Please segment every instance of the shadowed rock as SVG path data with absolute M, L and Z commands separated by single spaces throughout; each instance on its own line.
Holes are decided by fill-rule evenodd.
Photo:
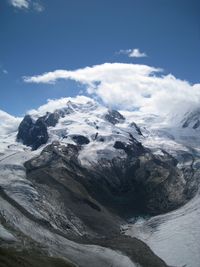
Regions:
M 75 141 L 76 144 L 81 145 L 89 144 L 90 142 L 88 138 L 82 135 L 75 135 L 71 138 Z
M 55 127 L 58 122 L 61 115 L 57 112 L 52 113 L 46 112 L 48 113 L 44 116 L 40 118 L 45 122 L 45 123 L 47 126 L 48 127 L 53 126 L 51 127 Z
M 198 107 L 197 109 L 189 113 L 186 113 L 183 120 L 182 121 L 182 126 L 183 128 L 187 128 L 189 127 L 194 129 L 198 129 L 200 126 L 200 110 Z
M 116 110 L 109 110 L 107 114 L 105 116 L 105 120 L 106 120 L 111 123 L 115 125 L 115 124 L 119 123 L 123 123 L 121 122 L 125 121 L 125 119 L 123 115 L 121 114 Z
M 132 122 L 129 126 L 133 128 L 135 128 L 136 132 L 140 135 L 142 135 L 142 133 L 138 125 L 134 122 Z
M 43 144 L 45 144 L 48 140 L 49 137 L 48 136 L 47 127 L 43 119 L 38 119 L 35 123 L 32 119 L 30 115 L 26 115 L 20 124 L 18 129 L 17 140 L 20 141 L 25 145 L 32 147 L 33 150 L 35 150 Z
M 78 182 L 88 193 L 92 197 L 94 205 L 84 199 L 90 200 L 83 195 L 82 203 L 89 205 L 92 210 L 102 210 L 102 206 L 107 209 L 112 209 L 115 214 L 123 217 L 132 216 L 137 213 L 157 214 L 169 211 L 178 207 L 192 197 L 192 188 L 189 190 L 189 185 L 184 180 L 184 174 L 176 167 L 176 163 L 169 155 L 165 154 L 162 156 L 156 156 L 146 149 L 137 140 L 131 140 L 129 144 L 118 141 L 114 144 L 114 148 L 123 150 L 127 153 L 127 158 L 122 158 L 116 157 L 110 160 L 101 158 L 95 163 L 89 167 L 83 167 L 78 159 L 80 147 L 73 145 L 62 146 L 58 143 L 46 147 L 38 158 L 28 161 L 25 165 L 29 174 L 30 172 L 32 177 L 41 177 L 46 177 L 48 172 L 54 179 L 60 182 L 69 181 L 69 180 Z M 70 186 L 77 186 L 74 182 L 70 182 Z M 45 178 L 44 183 L 51 180 Z M 45 167 L 45 175 L 42 173 Z M 77 208 L 80 209 L 80 203 Z
M 145 152 L 145 150 L 143 146 L 138 141 L 132 137 L 134 139 L 130 141 L 132 142 L 131 143 L 127 143 L 119 141 L 116 141 L 113 147 L 116 149 L 120 149 L 124 150 L 127 154 L 129 156 L 139 155 L 140 153 Z

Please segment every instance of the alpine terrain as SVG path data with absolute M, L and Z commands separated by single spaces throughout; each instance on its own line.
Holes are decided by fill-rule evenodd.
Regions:
M 52 105 L 44 105 L 37 110 L 32 110 L 22 118 L 16 118 L 2 111 L 0 139 L 0 266 L 34 266 L 125 267 L 154 267 L 177 266 L 198 267 L 200 260 L 200 200 L 198 191 L 200 158 L 200 111 L 196 109 L 182 115 L 182 119 L 167 120 L 159 116 L 142 114 L 138 111 L 119 111 L 108 108 L 85 96 L 78 96 L 74 98 L 63 98 L 58 107 L 56 100 L 52 101 Z

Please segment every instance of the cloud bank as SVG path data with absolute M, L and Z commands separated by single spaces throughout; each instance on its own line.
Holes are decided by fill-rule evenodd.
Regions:
M 73 80 L 86 86 L 87 93 L 102 100 L 107 105 L 120 109 L 131 110 L 138 109 L 142 112 L 164 115 L 171 113 L 184 113 L 192 107 L 197 107 L 200 102 L 200 84 L 195 84 L 193 85 L 186 81 L 177 78 L 171 74 L 166 75 L 162 75 L 162 70 L 151 66 L 135 64 L 113 63 L 105 63 L 102 64 L 75 70 L 56 70 L 52 72 L 48 72 L 41 75 L 29 77 L 24 77 L 24 81 L 30 83 L 54 83 L 60 79 Z
M 9 114 L 1 110 L 0 111 L 0 135 L 9 134 L 16 131 L 22 118 L 12 116 Z

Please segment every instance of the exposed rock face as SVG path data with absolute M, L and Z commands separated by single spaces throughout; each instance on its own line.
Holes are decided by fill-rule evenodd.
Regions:
M 104 214 L 104 209 L 114 211 L 115 215 L 122 218 L 133 215 L 136 213 L 145 213 L 157 214 L 169 211 L 185 203 L 186 199 L 192 196 L 193 189 L 189 190 L 186 187 L 183 173 L 176 166 L 176 161 L 166 154 L 163 156 L 155 156 L 134 139 L 131 144 L 128 145 L 118 141 L 114 143 L 114 147 L 125 151 L 127 155 L 126 159 L 117 157 L 111 160 L 100 158 L 98 162 L 90 167 L 86 168 L 82 166 L 78 159 L 78 155 L 81 147 L 72 145 L 62 146 L 58 143 L 54 143 L 46 147 L 43 151 L 40 156 L 25 163 L 28 173 L 28 177 L 40 183 L 47 184 L 53 179 L 60 183 L 73 192 L 75 198 L 77 198 L 76 193 L 82 188 L 79 194 L 79 203 L 77 209 L 77 216 L 80 216 L 80 209 L 81 205 L 87 206 L 98 217 L 100 222 L 105 215 L 104 222 L 109 219 L 113 228 L 115 224 L 111 214 L 110 216 Z M 75 189 L 78 183 L 80 189 Z M 61 198 L 66 199 L 66 195 Z M 67 202 L 69 208 L 69 199 Z
M 105 116 L 105 120 L 109 121 L 110 123 L 115 124 L 122 122 L 125 120 L 124 116 L 121 114 L 116 110 L 109 110 L 107 114 Z
M 36 122 L 32 119 L 30 115 L 26 115 L 20 124 L 18 129 L 17 140 L 22 142 L 24 145 L 31 146 L 33 150 L 35 150 L 43 144 L 46 144 L 49 138 L 47 129 L 49 128 L 47 127 L 55 127 L 61 117 L 65 116 L 66 113 L 68 113 L 68 110 L 58 110 L 60 111 L 56 111 L 53 113 L 47 112 L 45 116 L 39 117 L 36 121 Z
M 18 133 L 17 138 L 18 140 L 22 140 L 24 144 L 28 144 L 29 142 L 27 134 L 30 130 L 32 126 L 33 128 L 34 123 L 30 115 L 26 115 L 20 124 L 18 129 Z
M 47 143 L 48 137 L 47 127 L 43 119 L 38 119 L 35 123 L 32 119 L 30 115 L 26 115 L 20 124 L 19 127 L 17 136 L 17 140 L 22 142 L 24 145 L 31 146 L 33 150 L 35 150 L 43 144 Z
M 25 163 L 25 166 L 27 170 L 27 177 L 33 181 L 38 185 L 38 189 L 42 195 L 46 196 L 49 202 L 54 206 L 57 199 L 49 198 L 49 192 L 53 195 L 58 196 L 59 201 L 58 206 L 63 206 L 67 217 L 74 215 L 74 221 L 77 221 L 76 228 L 81 232 L 87 232 L 88 235 L 98 234 L 103 235 L 119 232 L 118 224 L 123 221 L 118 216 L 111 213 L 97 201 L 87 190 L 92 184 L 92 178 L 90 173 L 80 165 L 77 157 L 80 150 L 80 146 L 70 144 L 67 146 L 62 146 L 57 142 L 52 143 L 54 144 L 48 146 L 42 151 L 41 155 Z M 58 222 L 64 232 L 72 231 L 75 235 L 70 225 L 66 227 L 66 222 L 65 217 L 61 217 Z
M 182 126 L 183 128 L 187 128 L 189 127 L 195 129 L 199 128 L 200 126 L 200 109 L 196 109 L 196 110 L 185 115 L 185 117 L 182 121 Z
M 146 151 L 142 145 L 137 140 L 133 138 L 131 144 L 128 143 L 128 144 L 124 142 L 118 141 L 115 142 L 114 147 L 116 149 L 121 149 L 125 151 L 128 156 L 138 156 L 140 154 L 145 152 Z
M 81 145 L 89 144 L 90 142 L 88 138 L 82 135 L 75 135 L 71 138 L 75 141 L 76 144 Z
M 21 141 L 24 145 L 31 146 L 33 150 L 35 150 L 43 144 L 46 144 L 49 138 L 47 129 L 49 128 L 47 127 L 55 127 L 59 120 L 59 119 L 64 117 L 69 114 L 73 113 L 74 111 L 70 105 L 70 103 L 69 102 L 67 107 L 56 111 L 52 113 L 48 112 L 43 116 L 39 117 L 35 122 L 30 115 L 26 115 L 20 124 L 18 129 L 17 140 L 17 141 Z M 74 141 L 76 141 L 78 145 L 79 144 L 85 144 L 89 143 L 89 139 L 83 136 L 79 135 L 78 135 L 74 137 Z
M 47 126 L 48 127 L 53 126 L 51 127 L 55 127 L 58 122 L 61 115 L 62 114 L 60 114 L 57 112 L 52 113 L 46 112 L 48 113 L 44 116 L 40 118 L 45 122 L 45 123 Z
M 186 182 L 181 171 L 177 168 L 175 164 L 172 164 L 171 159 L 167 156 L 161 157 L 163 156 L 156 157 L 149 152 L 142 152 L 142 150 L 138 149 L 139 152 L 136 157 L 132 151 L 130 152 L 129 147 L 127 151 L 128 156 L 127 159 L 123 159 L 116 158 L 110 162 L 107 162 L 103 160 L 100 161 L 98 166 L 94 166 L 93 171 L 96 172 L 99 177 L 98 182 L 100 183 L 95 188 L 101 187 L 97 193 L 97 198 L 105 204 L 109 205 L 118 212 L 126 216 L 132 216 L 136 213 L 159 214 L 175 209 L 187 201 L 187 199 L 192 197 L 194 193 L 194 187 L 188 190 L 189 186 L 185 184 Z M 102 201 L 101 194 L 105 197 Z
M 138 134 L 138 135 L 142 135 L 141 129 L 139 127 L 135 122 L 133 122 L 128 126 L 135 128 L 135 129 Z

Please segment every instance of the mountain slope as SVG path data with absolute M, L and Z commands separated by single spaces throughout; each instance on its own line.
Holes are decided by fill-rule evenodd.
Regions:
M 196 158 L 191 164 L 191 152 L 183 146 L 179 149 L 179 144 L 168 134 L 161 135 L 167 146 L 161 147 L 158 131 L 146 130 L 143 125 L 139 126 L 134 122 L 135 114 L 127 117 L 114 110 L 108 109 L 100 105 L 93 100 L 85 97 L 79 97 L 75 99 L 67 99 L 62 101 L 62 106 L 53 105 L 48 111 L 46 106 L 25 116 L 21 123 L 17 132 L 13 129 L 9 134 L 1 136 L 2 140 L 0 155 L 0 221 L 2 226 L 0 230 L 0 239 L 7 245 L 11 242 L 12 246 L 23 248 L 24 243 L 30 248 L 40 246 L 47 250 L 47 254 L 68 259 L 79 266 L 135 266 L 136 262 L 143 266 L 167 266 L 144 243 L 134 238 L 124 237 L 121 233 L 121 225 L 125 224 L 129 218 L 140 215 L 153 215 L 163 213 L 175 209 L 184 204 L 193 197 L 197 189 L 198 180 L 195 166 Z M 171 141 L 174 150 L 168 149 Z

